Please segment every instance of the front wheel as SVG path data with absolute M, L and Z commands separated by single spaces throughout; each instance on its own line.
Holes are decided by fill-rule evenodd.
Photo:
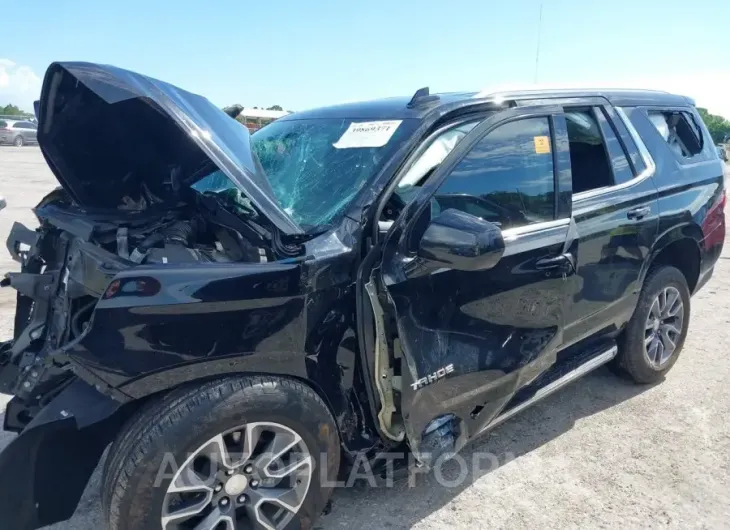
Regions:
M 111 448 L 103 479 L 102 494 L 104 513 L 111 530 L 196 530 L 200 529 L 233 530 L 265 529 L 272 530 L 307 528 L 318 518 L 328 501 L 339 467 L 340 451 L 337 430 L 328 408 L 314 391 L 298 381 L 271 377 L 231 377 L 175 391 L 144 409 L 124 428 Z
M 677 268 L 669 266 L 660 266 L 650 271 L 642 289 L 637 306 L 619 344 L 619 353 L 615 361 L 617 367 L 638 383 L 651 383 L 661 380 L 676 362 L 681 351 L 687 334 L 690 317 L 690 292 L 684 275 Z
M 13 145 L 17 147 L 21 147 L 23 146 L 25 142 L 23 137 L 19 135 L 13 140 Z

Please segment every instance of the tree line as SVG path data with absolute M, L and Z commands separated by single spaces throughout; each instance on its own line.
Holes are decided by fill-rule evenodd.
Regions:
M 24 117 L 31 116 L 31 114 L 27 112 L 22 111 L 17 105 L 9 104 L 4 106 L 0 106 L 0 115 L 13 116 Z
M 715 143 L 723 143 L 730 135 L 730 121 L 721 116 L 709 113 L 707 109 L 698 107 L 698 111 L 706 125 Z

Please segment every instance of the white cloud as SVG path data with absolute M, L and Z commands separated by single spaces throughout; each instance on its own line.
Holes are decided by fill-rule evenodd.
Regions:
M 0 105 L 3 106 L 10 103 L 17 105 L 23 110 L 32 112 L 33 108 L 33 101 L 39 98 L 41 86 L 41 78 L 33 72 L 31 68 L 23 65 L 19 65 L 8 59 L 0 58 Z

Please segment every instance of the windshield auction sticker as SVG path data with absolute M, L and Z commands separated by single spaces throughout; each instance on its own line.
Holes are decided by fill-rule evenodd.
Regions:
M 386 145 L 403 120 L 389 120 L 391 121 L 353 122 L 348 128 L 337 142 L 332 145 L 337 149 L 381 147 Z

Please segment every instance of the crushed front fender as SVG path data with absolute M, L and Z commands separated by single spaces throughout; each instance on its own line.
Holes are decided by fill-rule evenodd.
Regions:
M 2 517 L 2 528 L 10 530 L 32 530 L 70 518 L 73 514 L 86 485 L 104 450 L 116 432 L 121 404 L 80 380 L 75 380 L 44 408 L 0 454 L 0 513 Z

